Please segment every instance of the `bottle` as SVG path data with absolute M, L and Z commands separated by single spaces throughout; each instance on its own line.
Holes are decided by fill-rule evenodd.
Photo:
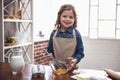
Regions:
M 22 50 L 18 48 L 15 49 L 14 48 L 10 59 L 10 64 L 12 71 L 13 74 L 21 73 L 23 69 L 25 64 L 22 53 Z

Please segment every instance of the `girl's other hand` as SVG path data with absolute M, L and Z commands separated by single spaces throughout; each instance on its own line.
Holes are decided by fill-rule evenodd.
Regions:
M 52 53 L 50 53 L 45 56 L 47 56 L 47 60 L 50 61 L 53 59 Z

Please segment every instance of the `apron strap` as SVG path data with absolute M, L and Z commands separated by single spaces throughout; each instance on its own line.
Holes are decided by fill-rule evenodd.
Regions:
M 74 30 L 73 28 L 73 36 L 76 38 L 75 28 Z
M 58 28 L 55 32 L 54 36 L 52 37 L 56 37 L 58 30 Z

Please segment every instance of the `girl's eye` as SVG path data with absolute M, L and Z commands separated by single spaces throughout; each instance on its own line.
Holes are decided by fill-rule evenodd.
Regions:
M 63 16 L 65 18 L 68 16 Z
M 75 17 L 71 16 L 67 16 L 65 15 L 62 17 L 66 18 L 69 17 L 67 18 L 73 19 Z
M 71 19 L 73 19 L 73 16 L 68 17 Z

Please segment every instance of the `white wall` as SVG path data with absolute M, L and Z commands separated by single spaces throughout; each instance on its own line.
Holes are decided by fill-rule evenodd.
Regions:
M 103 39 L 91 39 L 84 37 L 83 40 L 84 45 L 85 49 L 85 56 L 81 62 L 79 63 L 79 67 L 83 68 L 98 69 L 102 69 L 102 70 L 106 68 L 112 69 L 118 71 L 120 71 L 120 40 L 113 40 L 107 39 L 109 40 L 105 39 L 107 40 Z
M 51 1 L 49 0 L 48 1 L 44 0 L 33 0 L 33 20 L 34 32 L 34 36 L 38 35 L 39 31 L 42 31 L 44 33 L 42 34 L 49 35 L 50 34 L 52 29 L 53 29 L 53 26 L 51 22 L 52 20 L 51 16 L 52 18 L 51 14 L 52 16 L 51 9 Z
M 39 31 L 42 30 L 43 34 L 47 35 L 51 35 L 50 34 L 54 27 L 54 25 L 56 21 L 58 11 L 63 4 L 71 4 L 75 7 L 78 17 L 78 29 L 81 33 L 82 35 L 87 36 L 88 34 L 88 22 L 89 16 L 88 18 L 89 14 L 89 0 L 51 0 L 45 1 L 41 0 L 43 1 L 39 0 L 33 0 L 33 19 L 34 25 L 33 23 L 34 29 L 34 35 L 38 34 Z

